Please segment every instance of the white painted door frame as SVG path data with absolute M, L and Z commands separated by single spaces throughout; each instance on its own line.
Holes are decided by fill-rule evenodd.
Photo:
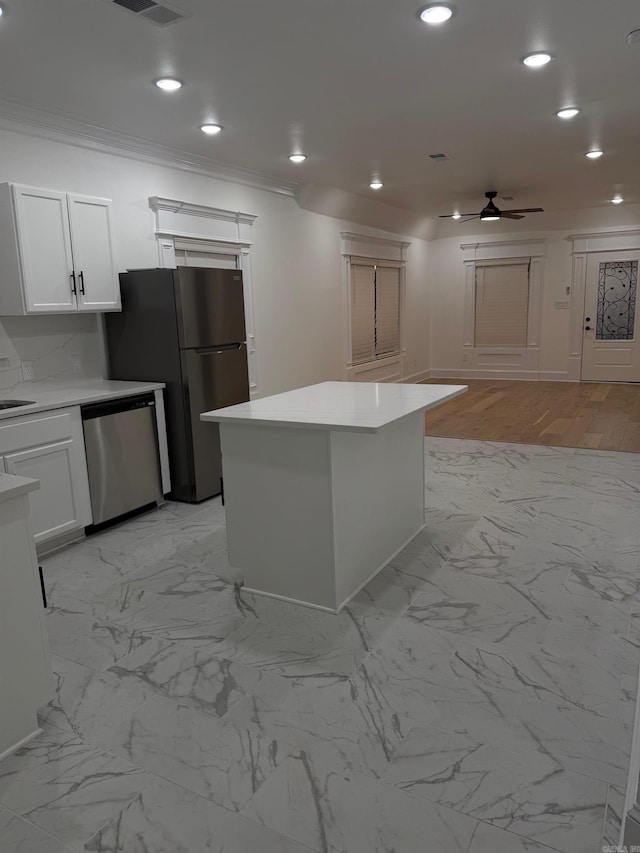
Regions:
M 602 255 L 606 253 L 613 262 L 626 253 L 638 252 L 640 257 L 640 229 L 621 230 L 569 235 L 567 239 L 572 241 L 573 270 L 572 275 L 570 328 L 570 349 L 568 371 L 568 380 L 580 382 L 582 374 L 583 343 L 585 332 L 585 317 L 592 315 L 585 313 L 587 293 L 587 278 L 590 254 Z

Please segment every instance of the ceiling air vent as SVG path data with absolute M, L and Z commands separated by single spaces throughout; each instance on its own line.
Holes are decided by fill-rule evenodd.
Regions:
M 433 153 L 428 155 L 429 159 L 435 162 L 444 162 L 449 160 L 451 158 L 447 154 L 443 153 Z
M 501 200 L 506 201 L 514 201 L 516 200 L 515 196 L 509 195 L 503 195 L 505 196 L 501 196 Z
M 154 0 L 106 0 L 124 9 L 159 26 L 166 26 L 178 22 L 187 16 L 184 13 L 180 12 L 164 3 L 159 3 Z

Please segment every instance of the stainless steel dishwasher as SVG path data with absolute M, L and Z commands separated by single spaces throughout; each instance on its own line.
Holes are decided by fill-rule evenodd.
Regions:
M 94 526 L 98 525 L 140 508 L 163 501 L 155 413 L 154 395 L 142 395 L 83 406 L 82 413 L 92 512 Z

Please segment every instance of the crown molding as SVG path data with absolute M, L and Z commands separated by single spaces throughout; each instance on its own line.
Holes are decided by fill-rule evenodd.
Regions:
M 395 240 L 390 238 L 365 234 L 344 231 L 340 233 L 342 244 L 342 255 L 346 257 L 354 257 L 392 261 L 403 264 L 406 260 L 405 251 L 411 244 L 410 242 Z
M 608 230 L 604 230 L 566 235 L 568 236 L 565 239 L 569 241 L 605 238 L 614 237 L 612 238 L 640 237 L 640 229 L 634 228 L 627 228 L 629 229 Z
M 484 241 L 460 244 L 465 264 L 473 264 L 478 261 L 491 260 L 518 259 L 541 257 L 545 255 L 548 239 L 544 237 L 529 238 L 521 237 L 508 240 Z
M 348 241 L 346 240 L 365 242 L 397 248 L 402 250 L 410 246 L 410 242 L 394 240 L 393 239 L 352 232 L 344 231 L 339 233 L 343 240 Z
M 276 180 L 266 175 L 246 169 L 231 167 L 217 161 L 192 154 L 70 118 L 65 116 L 16 102 L 0 99 L 0 128 L 10 131 L 129 159 L 166 167 L 228 182 L 237 183 L 287 196 L 294 196 L 299 185 L 294 182 Z
M 459 246 L 463 251 L 472 250 L 483 249 L 524 244 L 533 245 L 543 245 L 548 241 L 547 238 L 537 238 L 518 237 L 510 240 L 489 241 L 485 241 L 469 243 L 463 243 Z
M 149 205 L 155 215 L 156 224 L 155 232 L 158 237 L 179 237 L 192 240 L 220 242 L 238 247 L 251 245 L 251 227 L 256 219 L 257 215 L 155 196 L 149 198 Z
M 167 211 L 174 214 L 178 213 L 233 222 L 240 224 L 245 224 L 252 225 L 257 218 L 257 215 L 223 209 L 155 196 L 149 198 L 149 203 L 152 210 L 157 211 Z

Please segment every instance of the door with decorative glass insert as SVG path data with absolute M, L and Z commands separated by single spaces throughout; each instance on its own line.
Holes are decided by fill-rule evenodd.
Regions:
M 582 380 L 608 382 L 640 382 L 640 349 L 637 300 L 637 289 L 640 252 L 591 253 L 588 258 L 583 327 Z

